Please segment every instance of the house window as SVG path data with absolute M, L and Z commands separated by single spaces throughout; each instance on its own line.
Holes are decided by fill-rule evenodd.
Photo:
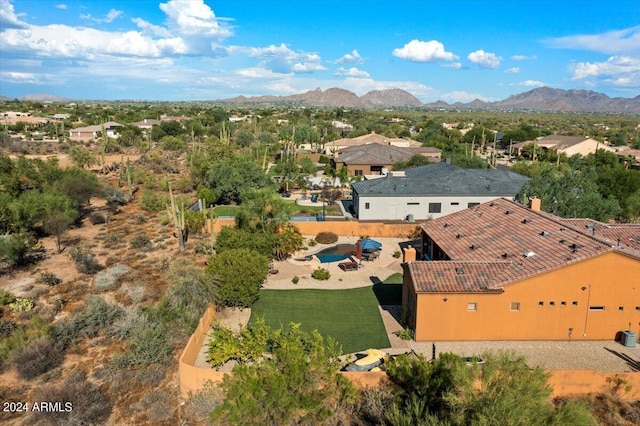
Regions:
M 561 306 L 566 306 L 566 301 L 562 301 L 561 304 Z
M 598 305 L 594 306 L 589 306 L 589 310 L 592 311 L 604 311 L 605 309 L 605 307 L 603 306 Z
M 441 203 L 429 203 L 429 213 L 441 213 Z
M 367 202 L 365 204 L 365 209 L 369 209 L 370 208 L 370 204 L 371 203 Z
M 473 312 L 477 311 L 477 303 L 475 302 L 471 302 L 467 304 L 467 311 Z
M 549 304 L 551 305 L 549 306 L 555 306 L 555 302 L 553 301 L 552 300 Z
M 623 311 L 624 309 L 624 307 L 623 306 L 619 306 L 619 311 Z
M 480 203 L 475 202 L 471 202 L 467 204 L 467 207 L 470 208 L 478 206 Z
M 459 202 L 451 202 L 451 206 L 458 206 L 459 204 Z
M 520 311 L 520 302 L 511 302 L 510 307 L 510 311 Z
M 408 202 L 407 205 L 418 205 L 421 203 L 415 202 Z
M 572 304 L 574 306 L 578 306 L 578 302 L 577 301 L 573 301 Z
M 544 302 L 542 301 L 540 301 L 538 302 L 539 306 L 544 306 Z
M 358 170 L 357 168 L 354 172 L 354 175 L 357 176 L 362 176 L 363 174 L 363 170 Z

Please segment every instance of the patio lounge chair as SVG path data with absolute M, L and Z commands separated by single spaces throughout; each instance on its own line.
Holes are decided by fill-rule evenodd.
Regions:
M 347 262 L 343 262 L 338 264 L 339 267 L 344 271 L 352 271 L 357 270 L 359 266 L 357 262 L 349 261 Z

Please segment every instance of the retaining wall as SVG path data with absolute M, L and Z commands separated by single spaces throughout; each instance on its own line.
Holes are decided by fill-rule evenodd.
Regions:
M 330 221 L 320 222 L 315 221 L 311 222 L 290 222 L 298 228 L 302 235 L 316 235 L 321 232 L 327 231 L 333 232 L 340 236 L 353 236 L 357 237 L 362 236 L 378 237 L 407 238 L 417 227 L 418 223 L 391 223 L 370 222 L 342 221 L 336 222 Z M 213 226 L 213 232 L 219 232 L 223 226 L 235 226 L 235 219 L 228 219 L 217 219 Z M 207 228 L 211 229 L 210 224 Z
M 552 370 L 550 374 L 549 383 L 553 388 L 552 397 L 580 394 L 608 392 L 611 386 L 605 381 L 610 377 L 619 376 L 632 386 L 632 391 L 622 394 L 622 398 L 628 400 L 640 400 L 640 372 L 625 372 L 615 373 L 590 370 Z M 179 381 L 181 393 L 185 396 L 203 389 L 208 382 L 217 383 L 221 382 L 226 373 L 217 371 L 211 368 L 196 367 L 195 363 L 200 350 L 215 317 L 215 308 L 211 305 L 200 320 L 197 328 L 191 337 L 179 358 Z M 377 387 L 387 380 L 386 372 L 340 372 L 358 388 Z

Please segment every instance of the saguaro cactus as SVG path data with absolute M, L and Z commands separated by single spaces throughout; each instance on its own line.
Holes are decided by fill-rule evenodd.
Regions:
M 174 227 L 174 236 L 177 238 L 180 252 L 184 252 L 186 249 L 185 245 L 188 237 L 188 231 L 186 227 L 185 218 L 185 214 L 184 203 L 179 209 L 176 203 L 175 198 L 172 192 L 171 185 L 169 185 L 169 189 L 171 205 L 167 205 L 167 210 L 173 221 Z

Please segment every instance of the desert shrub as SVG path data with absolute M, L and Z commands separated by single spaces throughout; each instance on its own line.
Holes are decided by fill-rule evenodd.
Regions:
M 175 391 L 170 389 L 163 390 L 155 390 L 145 394 L 138 402 L 131 405 L 130 408 L 135 411 L 145 412 L 148 418 L 155 424 L 158 422 L 167 421 L 172 417 L 176 409 L 174 402 L 176 398 Z
M 15 366 L 20 376 L 25 379 L 31 380 L 52 369 L 61 365 L 64 358 L 63 352 L 58 344 L 54 340 L 49 337 L 41 336 L 30 341 L 25 345 L 19 348 L 12 353 L 11 360 Z
M 386 424 L 386 414 L 393 401 L 396 396 L 393 388 L 389 386 L 382 386 L 378 388 L 368 388 L 363 391 L 358 401 L 358 405 L 357 409 L 359 417 L 366 422 L 365 424 L 375 425 L 380 424 Z
M 129 272 L 129 268 L 125 265 L 115 265 L 99 272 L 95 275 L 94 282 L 95 287 L 96 287 L 103 291 L 109 291 L 115 289 L 117 286 L 118 279 Z
M 184 418 L 185 424 L 210 424 L 207 422 L 210 412 L 213 410 L 219 405 L 222 400 L 222 396 L 218 387 L 208 384 L 201 390 L 192 394 L 184 407 Z
M 338 238 L 338 235 L 332 232 L 320 232 L 315 238 L 315 239 L 318 243 L 325 244 L 331 244 L 337 242 Z
M 33 302 L 31 300 L 24 298 L 17 297 L 14 302 L 9 304 L 10 309 L 11 309 L 15 312 L 28 312 L 32 310 L 34 306 Z
M 151 246 L 151 242 L 149 238 L 146 234 L 137 234 L 137 235 L 133 237 L 130 243 L 130 248 L 138 250 L 148 248 Z
M 0 289 L 0 306 L 7 305 L 14 302 L 16 300 L 16 296 L 12 293 L 11 292 Z
M 401 256 L 401 252 L 397 250 L 395 251 L 394 252 L 392 256 L 395 258 L 400 258 Z
M 82 338 L 92 338 L 98 335 L 101 331 L 106 329 L 125 313 L 120 306 L 113 304 L 109 304 L 99 297 L 92 297 L 84 308 L 78 313 L 70 317 L 63 319 L 54 325 L 52 333 L 55 339 L 60 343 L 63 349 L 78 341 Z
M 74 263 L 76 267 L 80 273 L 89 274 L 89 275 L 94 274 L 103 269 L 102 265 L 96 260 L 94 256 L 91 252 L 89 248 L 82 246 L 72 247 L 69 251 L 69 256 Z
M 10 336 L 17 327 L 16 323 L 10 320 L 0 318 L 0 338 L 5 338 Z
M 328 157 L 324 155 L 320 155 L 319 160 L 318 158 L 318 163 L 323 164 L 328 164 L 330 161 L 329 157 Z
M 123 205 L 129 202 L 131 197 L 130 198 L 129 194 L 119 189 L 112 186 L 107 185 L 104 189 L 104 196 L 109 204 L 118 204 Z
M 106 223 L 106 218 L 102 213 L 96 212 L 94 212 L 89 215 L 89 220 L 92 225 L 101 224 Z
M 317 245 L 317 241 L 314 239 L 310 239 L 308 242 L 308 246 L 311 247 L 315 247 Z
M 0 369 L 7 363 L 10 357 L 11 353 L 36 338 L 49 335 L 50 331 L 50 327 L 43 322 L 39 317 L 35 316 L 25 323 L 17 324 L 9 336 L 0 339 Z
M 118 368 L 127 368 L 138 369 L 147 367 L 152 364 L 161 362 L 167 358 L 171 353 L 171 347 L 168 342 L 169 337 L 166 329 L 163 325 L 153 321 L 146 316 L 128 331 L 128 348 L 123 352 L 116 354 L 113 359 L 114 365 Z
M 137 217 L 136 215 L 136 223 L 139 224 L 144 224 L 148 222 L 148 218 L 146 216 L 142 215 L 138 215 Z
M 187 228 L 190 233 L 198 234 L 201 233 L 206 221 L 205 216 L 200 212 L 196 212 L 189 210 L 185 212 L 185 220 Z
M 111 234 L 106 235 L 104 239 L 104 242 L 108 244 L 114 244 L 118 243 L 122 241 L 122 236 L 118 234 L 111 233 Z
M 53 273 L 49 271 L 43 271 L 40 275 L 39 281 L 44 284 L 51 286 L 54 286 L 59 284 L 63 281 Z
M 147 190 L 143 190 L 141 197 L 141 206 L 143 210 L 150 212 L 158 212 L 164 210 L 166 207 L 166 197 L 160 195 L 153 191 Z
M 259 318 L 254 322 L 237 333 L 226 327 L 216 325 L 210 333 L 210 339 L 207 345 L 208 349 L 206 357 L 207 362 L 216 370 L 228 361 L 233 360 L 244 363 L 255 361 L 265 353 L 274 337 L 273 333 L 265 323 L 264 319 Z
M 298 276 L 294 276 L 291 281 L 292 281 L 293 284 L 298 284 L 299 280 L 299 277 Z
M 107 395 L 97 386 L 87 379 L 86 373 L 75 371 L 62 383 L 54 385 L 50 384 L 38 387 L 33 394 L 34 401 L 62 401 L 69 410 L 49 411 L 45 410 L 41 411 L 32 410 L 30 414 L 36 424 L 44 424 L 56 426 L 81 425 L 93 425 L 106 423 L 112 411 L 111 403 Z
M 327 280 L 330 278 L 330 274 L 329 270 L 322 268 L 317 268 L 317 269 L 313 271 L 312 276 L 314 279 L 321 280 Z

